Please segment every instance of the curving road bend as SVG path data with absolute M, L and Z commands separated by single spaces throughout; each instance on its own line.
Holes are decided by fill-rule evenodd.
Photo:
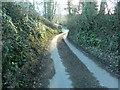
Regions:
M 69 73 L 66 72 L 65 69 L 64 65 L 62 64 L 61 59 L 59 55 L 57 47 L 56 48 L 57 43 L 57 39 L 62 35 L 64 35 L 64 37 L 63 37 L 65 42 L 73 53 L 76 55 L 87 68 L 92 74 L 93 72 L 93 76 L 97 79 L 95 80 L 98 80 L 101 87 L 102 86 L 109 88 L 118 88 L 118 80 L 117 78 L 112 76 L 106 71 L 100 67 L 92 60 L 88 57 L 86 56 L 80 51 L 71 44 L 67 39 L 68 38 L 66 38 L 69 31 L 68 29 L 63 29 L 63 33 L 58 35 L 52 40 L 51 45 L 51 57 L 54 61 L 55 69 L 56 73 L 52 79 L 51 78 L 49 88 L 72 88 L 73 86 L 72 87 L 72 82 L 69 78 Z

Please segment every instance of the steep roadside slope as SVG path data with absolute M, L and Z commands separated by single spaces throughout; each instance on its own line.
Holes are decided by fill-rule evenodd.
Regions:
M 44 76 L 46 75 L 45 70 L 47 70 L 49 66 L 53 64 L 52 60 L 48 59 L 49 55 L 48 50 L 48 45 L 51 38 L 56 34 L 58 34 L 58 31 L 51 28 L 42 23 L 41 19 L 43 18 L 38 15 L 38 13 L 33 9 L 33 7 L 30 3 L 26 4 L 27 3 L 16 3 L 8 2 L 6 3 L 2 3 L 2 17 L 3 15 L 2 22 L 2 40 L 3 44 L 2 55 L 2 68 L 3 66 L 2 73 L 2 83 L 4 88 L 11 88 L 18 87 L 16 88 L 25 87 L 34 88 L 38 86 L 34 85 L 36 82 L 35 83 L 36 78 L 38 75 L 41 76 L 39 81 L 40 81 L 39 87 L 44 87 L 44 85 L 42 85 L 46 82 L 42 82 L 43 78 L 46 79 L 44 78 L 48 79 L 51 78 L 54 73 L 54 67 L 50 72 L 53 74 L 47 73 L 49 77 Z M 28 12 L 26 8 L 28 4 L 32 7 L 31 9 L 30 7 Z M 49 65 L 48 63 L 49 61 Z

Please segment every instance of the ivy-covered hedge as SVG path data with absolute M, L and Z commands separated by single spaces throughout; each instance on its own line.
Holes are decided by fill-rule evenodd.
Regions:
M 105 62 L 107 62 L 107 64 L 103 63 L 102 64 L 112 72 L 117 73 L 115 74 L 119 75 L 120 65 L 119 67 L 120 61 L 119 63 L 120 55 L 120 32 L 118 23 L 119 21 L 116 13 L 114 14 L 110 14 L 112 15 L 107 14 L 103 15 L 98 14 L 98 15 L 91 17 L 95 19 L 89 20 L 89 18 L 85 19 L 82 17 L 82 13 L 81 15 L 73 15 L 69 16 L 68 15 L 69 19 L 67 23 L 67 27 L 69 28 L 68 38 L 78 45 L 79 46 L 83 48 L 88 52 L 101 59 Z
M 28 87 L 28 82 L 29 84 L 29 85 L 33 83 L 33 76 L 36 75 L 34 68 L 36 69 L 36 66 L 39 61 L 40 63 L 40 61 L 44 55 L 44 51 L 47 49 L 46 47 L 50 38 L 53 38 L 51 37 L 59 32 L 47 26 L 41 22 L 41 18 L 35 10 L 31 3 L 24 2 L 26 3 L 19 2 L 21 3 L 9 2 L 3 2 L 2 5 L 2 17 L 3 15 L 2 22 L 2 40 L 3 44 L 2 55 L 2 68 L 3 66 L 2 75 L 2 79 L 3 87 Z M 40 67 L 42 66 L 42 62 L 39 66 Z

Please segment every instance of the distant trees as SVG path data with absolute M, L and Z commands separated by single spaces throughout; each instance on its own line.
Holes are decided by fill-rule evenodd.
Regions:
M 52 21 L 56 11 L 56 5 L 57 3 L 52 0 L 44 0 L 44 17 L 51 21 Z
M 83 2 L 82 5 L 82 15 L 86 16 L 82 18 L 86 18 L 93 19 L 91 18 L 97 14 L 97 3 L 95 2 Z
M 103 27 L 105 24 L 108 25 L 108 24 L 111 25 L 108 23 L 114 24 L 114 27 L 112 24 L 110 27 L 114 28 L 116 27 L 117 29 L 120 27 L 115 25 L 120 25 L 119 24 L 119 11 L 120 13 L 119 6 L 119 1 L 116 6 L 115 13 L 113 14 L 111 14 L 115 11 L 112 11 L 109 9 L 108 8 L 107 2 L 103 1 L 105 2 L 101 2 L 100 6 L 100 10 L 98 12 L 98 7 L 97 2 L 96 0 L 93 2 L 84 2 L 86 1 L 82 2 L 80 1 L 78 5 L 75 6 L 73 5 L 71 0 L 68 0 L 68 6 L 67 10 L 68 8 L 68 14 L 69 12 L 68 16 L 69 20 L 68 18 L 68 27 L 75 28 L 73 27 L 80 29 L 86 30 L 86 29 L 90 30 L 91 29 L 98 29 L 98 26 L 100 29 L 102 25 Z M 107 29 L 109 26 L 106 26 Z M 73 23 L 74 21 L 74 25 Z
M 69 17 L 68 22 L 68 27 L 70 28 L 74 28 L 75 27 L 76 28 L 83 29 L 83 28 L 87 30 L 88 29 L 92 29 L 93 28 L 94 20 L 94 19 L 98 13 L 97 7 L 98 9 L 98 7 L 96 2 L 84 2 L 86 1 L 82 2 L 80 0 L 78 5 L 73 5 L 71 1 L 69 0 L 68 1 L 68 13 L 69 11 L 68 19 Z M 73 22 L 75 23 L 70 23 Z

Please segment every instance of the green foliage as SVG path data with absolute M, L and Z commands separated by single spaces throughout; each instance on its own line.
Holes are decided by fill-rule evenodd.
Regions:
M 79 38 L 79 42 L 83 41 L 81 42 L 83 42 L 82 45 L 91 46 L 99 47 L 99 46 L 101 42 L 100 41 L 96 39 L 95 33 L 90 31 L 84 31 L 86 30 L 79 32 L 79 35 L 77 37 Z
M 28 77 L 26 76 L 22 76 L 23 78 L 16 78 L 21 76 L 20 75 L 20 74 L 24 68 L 27 64 L 31 63 L 35 62 L 41 58 L 44 53 L 44 52 L 46 49 L 47 43 L 52 36 L 58 33 L 58 31 L 51 28 L 42 23 L 43 22 L 39 19 L 43 18 L 37 15 L 39 14 L 34 10 L 34 8 L 31 4 L 26 2 L 27 3 L 19 2 L 21 3 L 7 2 L 3 2 L 2 11 L 3 9 L 2 27 L 3 35 L 2 39 L 3 43 L 3 47 L 2 51 L 3 57 L 2 56 L 3 75 L 2 79 L 3 81 L 3 87 L 27 87 L 27 85 L 26 84 L 30 81 L 25 80 L 25 77 Z M 32 77 L 32 72 L 30 73 L 31 77 Z M 25 67 L 28 68 L 32 68 L 30 67 Z M 31 82 L 32 84 L 32 79 Z M 28 9 L 29 7 L 29 11 Z
M 118 67 L 118 62 L 120 58 L 119 59 L 120 45 L 120 37 L 119 32 L 120 34 L 119 25 L 119 9 L 118 11 L 119 5 L 119 1 L 116 7 L 117 7 L 114 14 L 105 14 L 103 9 L 106 9 L 103 7 L 98 14 L 96 13 L 89 14 L 91 13 L 90 7 L 91 8 L 90 4 L 86 4 L 84 5 L 88 5 L 83 7 L 82 14 L 76 14 L 68 15 L 67 28 L 69 29 L 68 38 L 72 40 L 75 43 L 80 46 L 81 46 L 91 53 L 104 60 L 108 62 L 110 66 L 107 67 L 109 67 L 113 66 L 114 68 L 120 68 L 120 67 Z M 116 73 L 118 73 L 117 69 L 116 70 L 114 69 Z M 103 5 L 105 5 L 104 2 Z M 94 8 L 93 6 L 92 10 Z

